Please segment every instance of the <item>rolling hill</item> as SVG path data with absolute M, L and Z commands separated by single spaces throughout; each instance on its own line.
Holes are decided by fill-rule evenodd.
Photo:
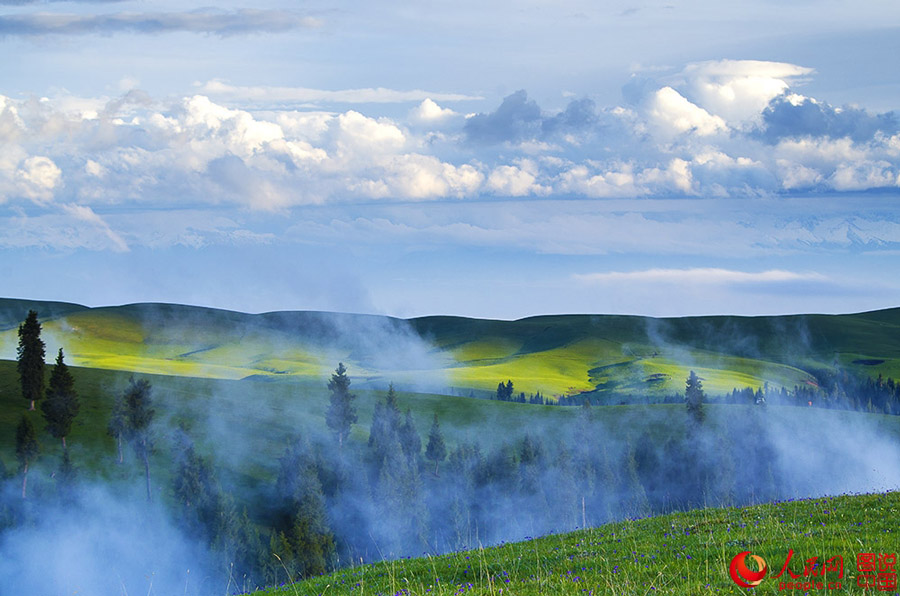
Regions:
M 585 393 L 597 403 L 626 403 L 630 397 L 679 393 L 689 370 L 697 370 L 709 394 L 728 393 L 732 388 L 785 387 L 816 383 L 816 373 L 840 368 L 865 375 L 900 377 L 900 308 L 847 315 L 811 315 L 752 317 L 720 316 L 671 318 L 601 315 L 538 316 L 515 321 L 488 320 L 441 316 L 404 319 L 380 316 L 300 311 L 253 314 L 170 304 L 141 304 L 95 308 L 66 303 L 0 299 L 0 358 L 15 359 L 16 329 L 30 308 L 39 311 L 49 354 L 64 346 L 69 362 L 82 367 L 218 379 L 256 379 L 319 383 L 340 360 L 348 364 L 359 387 L 384 388 L 390 381 L 404 387 L 443 393 L 489 395 L 501 380 L 513 379 L 517 391 L 555 396 Z

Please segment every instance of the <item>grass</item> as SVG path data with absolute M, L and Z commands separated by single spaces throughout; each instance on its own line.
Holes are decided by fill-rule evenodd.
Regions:
M 385 595 L 561 595 L 628 595 L 665 594 L 691 596 L 700 594 L 863 593 L 856 585 L 856 559 L 858 553 L 900 553 L 900 493 L 829 497 L 738 508 L 711 508 L 615 523 L 584 530 L 471 551 L 351 567 L 291 585 L 258 591 L 253 596 Z M 730 579 L 728 569 L 732 558 L 745 550 L 764 558 L 770 570 L 759 586 L 752 590 L 741 589 Z M 805 561 L 817 556 L 819 565 L 836 556 L 843 557 L 844 578 L 839 579 L 833 573 L 820 578 L 803 576 Z M 841 590 L 779 590 L 781 580 L 841 582 Z M 794 552 L 788 568 L 800 579 L 776 578 L 791 548 Z M 873 593 L 899 594 L 894 591 Z
M 354 374 L 357 388 L 385 388 L 388 382 L 447 394 L 450 386 L 461 392 L 492 393 L 500 381 L 513 380 L 516 390 L 548 396 L 590 392 L 598 403 L 617 403 L 638 400 L 644 396 L 679 393 L 690 369 L 699 373 L 709 394 L 726 393 L 735 388 L 770 386 L 792 388 L 812 380 L 811 374 L 840 367 L 865 376 L 900 376 L 900 309 L 837 316 L 815 315 L 772 317 L 689 317 L 673 319 L 621 316 L 575 315 L 534 317 L 517 321 L 478 320 L 455 317 L 427 317 L 406 321 L 376 316 L 302 312 L 251 315 L 213 309 L 174 305 L 146 304 L 91 309 L 67 304 L 0 299 L 0 358 L 15 359 L 16 329 L 30 307 L 42 316 L 49 356 L 63 346 L 70 364 L 93 368 L 233 380 L 249 378 L 318 382 L 342 360 Z

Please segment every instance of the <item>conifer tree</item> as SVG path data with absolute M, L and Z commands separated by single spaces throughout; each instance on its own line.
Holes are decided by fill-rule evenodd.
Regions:
M 116 440 L 117 452 L 117 463 L 122 464 L 124 460 L 123 441 L 125 440 L 126 428 L 126 422 L 125 393 L 117 394 L 114 399 L 107 428 L 107 433 Z
M 353 403 L 355 395 L 349 392 L 350 381 L 343 363 L 339 363 L 338 367 L 328 383 L 328 388 L 330 392 L 329 404 L 326 414 L 326 424 L 338 440 L 339 449 L 342 449 L 343 443 L 349 435 L 351 427 L 358 419 Z
M 384 458 L 388 449 L 399 440 L 399 435 L 401 423 L 401 415 L 397 403 L 395 391 L 391 383 L 384 401 L 376 403 L 373 415 L 368 442 L 372 475 L 370 482 L 376 485 Z
M 411 463 L 417 462 L 420 455 L 422 446 L 421 439 L 415 427 L 414 421 L 411 414 L 411 410 L 407 408 L 403 425 L 400 428 L 399 437 L 402 450 L 404 454 Z
M 440 430 L 437 414 L 435 413 L 426 448 L 425 458 L 435 464 L 435 476 L 439 476 L 439 465 L 447 457 L 447 452 L 444 440 Z
M 687 411 L 693 422 L 700 424 L 704 421 L 705 415 L 703 404 L 705 397 L 702 387 L 702 382 L 692 369 L 686 382 L 685 400 Z
M 30 463 L 36 458 L 39 452 L 39 445 L 34 427 L 30 420 L 27 416 L 23 415 L 16 429 L 16 456 L 23 474 L 22 493 L 22 499 L 27 498 L 27 480 Z
M 324 495 L 309 445 L 298 439 L 288 447 L 281 459 L 277 487 L 281 503 L 277 530 L 279 534 L 276 551 L 290 573 L 300 577 L 322 574 L 330 567 L 335 551 L 334 537 L 328 523 Z
M 155 415 L 151 401 L 151 385 L 146 379 L 136 380 L 132 377 L 129 381 L 129 385 L 123 396 L 123 436 L 132 446 L 138 459 L 143 463 L 145 472 L 147 496 L 148 502 L 152 496 L 151 490 L 149 458 L 153 447 L 150 425 Z
M 23 397 L 30 402 L 29 411 L 35 411 L 35 402 L 43 397 L 44 389 L 45 345 L 40 337 L 41 327 L 36 310 L 30 310 L 25 320 L 19 327 L 18 331 L 17 366 Z
M 49 432 L 54 438 L 61 439 L 64 450 L 67 449 L 66 439 L 71 429 L 73 421 L 79 411 L 80 405 L 78 397 L 74 387 L 74 380 L 64 360 L 63 348 L 60 348 L 55 366 L 51 372 L 48 390 L 45 398 L 41 404 L 41 409 Z

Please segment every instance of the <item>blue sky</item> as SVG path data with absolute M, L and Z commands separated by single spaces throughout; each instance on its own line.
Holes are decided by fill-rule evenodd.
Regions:
M 219 2 L 215 8 L 173 2 L 0 0 L 0 290 L 2 296 L 64 300 L 94 305 L 147 301 L 180 302 L 249 311 L 316 309 L 405 315 L 444 314 L 512 318 L 544 313 L 585 312 L 661 315 L 850 312 L 900 304 L 900 66 L 900 5 L 892 1 L 710 2 L 479 1 L 441 2 Z

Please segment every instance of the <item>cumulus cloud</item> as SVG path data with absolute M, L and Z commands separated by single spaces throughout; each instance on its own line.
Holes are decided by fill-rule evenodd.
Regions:
M 413 122 L 423 124 L 443 122 L 458 115 L 455 111 L 451 109 L 441 107 L 434 101 L 430 97 L 426 97 L 422 102 L 410 111 L 410 117 Z
M 701 136 L 709 136 L 726 131 L 727 127 L 723 119 L 690 102 L 673 88 L 666 86 L 654 93 L 648 102 L 647 109 L 652 121 L 665 136 L 669 136 L 685 133 L 691 133 Z
M 23 37 L 47 35 L 74 35 L 107 34 L 125 32 L 151 34 L 178 32 L 202 33 L 223 36 L 228 36 L 257 33 L 277 33 L 303 28 L 313 28 L 322 25 L 319 19 L 289 11 L 277 10 L 242 9 L 230 12 L 203 10 L 183 12 L 129 13 L 116 13 L 93 15 L 50 13 L 0 15 L 0 36 L 12 36 Z
M 537 183 L 539 172 L 538 165 L 532 160 L 521 160 L 517 165 L 501 165 L 492 170 L 486 181 L 487 188 L 492 192 L 499 195 L 508 196 L 544 195 L 550 193 L 550 188 Z
M 680 86 L 691 101 L 724 120 L 734 127 L 757 120 L 759 115 L 769 102 L 785 93 L 788 89 L 804 81 L 814 73 L 813 69 L 787 63 L 750 60 L 718 60 L 690 64 L 675 78 L 682 80 Z
M 872 114 L 860 108 L 849 106 L 838 108 L 814 99 L 793 94 L 774 97 L 762 112 L 762 137 L 771 144 L 785 138 L 824 137 L 833 139 L 848 138 L 858 143 L 874 140 L 878 135 L 891 136 L 900 132 L 900 119 L 896 113 L 890 112 L 879 114 Z
M 534 100 L 530 99 L 524 89 L 505 97 L 496 111 L 468 116 L 464 128 L 468 140 L 473 143 L 488 145 L 510 142 L 534 141 L 562 139 L 572 142 L 579 136 L 592 129 L 599 123 L 594 102 L 588 98 L 572 100 L 564 110 L 555 114 L 545 115 Z
M 73 204 L 93 208 L 122 204 L 192 207 L 231 204 L 246 209 L 283 212 L 295 206 L 359 200 L 390 201 L 478 198 L 482 196 L 619 198 L 687 196 L 708 197 L 754 197 L 801 192 L 847 192 L 900 186 L 900 127 L 894 113 L 871 114 L 859 108 L 837 108 L 793 92 L 787 85 L 811 74 L 808 68 L 778 63 L 722 61 L 688 66 L 676 77 L 667 77 L 647 87 L 640 100 L 632 106 L 599 107 L 589 98 L 573 99 L 561 110 L 545 110 L 523 90 L 504 97 L 494 109 L 466 117 L 428 97 L 420 98 L 410 111 L 388 110 L 393 116 L 378 115 L 375 103 L 337 110 L 260 107 L 258 102 L 238 107 L 202 93 L 160 101 L 133 87 L 120 97 L 78 98 L 69 96 L 16 100 L 0 95 L 0 201 L 33 205 Z M 260 103 L 269 91 L 260 87 Z M 758 120 L 746 116 L 757 109 Z M 292 98 L 288 89 L 279 99 Z M 751 82 L 764 80 L 759 90 Z
M 55 188 L 61 183 L 62 172 L 50 158 L 43 156 L 33 156 L 24 160 L 16 173 L 19 191 L 21 195 L 34 201 L 40 203 L 52 200 Z

